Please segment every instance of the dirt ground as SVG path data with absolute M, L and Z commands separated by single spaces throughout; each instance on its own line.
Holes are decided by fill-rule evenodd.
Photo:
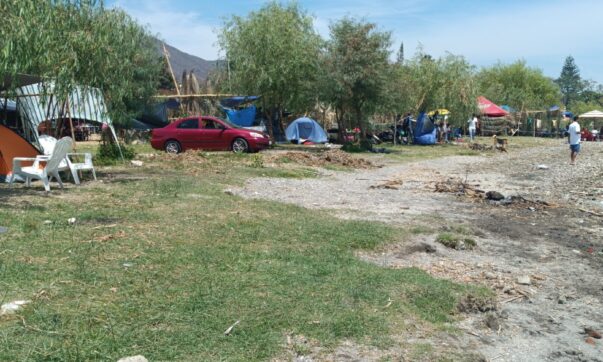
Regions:
M 266 199 L 296 204 L 312 209 L 327 209 L 340 218 L 380 221 L 411 229 L 420 228 L 424 231 L 411 233 L 412 238 L 372 253 L 359 253 L 358 258 L 389 268 L 420 267 L 435 276 L 460 282 L 486 285 L 496 293 L 497 304 L 483 308 L 467 302 L 456 326 L 462 333 L 448 334 L 441 332 L 396 336 L 405 346 L 413 341 L 431 344 L 435 353 L 463 355 L 463 351 L 475 351 L 487 361 L 603 361 L 603 340 L 589 337 L 585 332 L 585 327 L 603 331 L 603 151 L 603 143 L 585 143 L 576 166 L 569 166 L 569 150 L 563 140 L 551 140 L 547 145 L 499 154 L 491 152 L 476 156 L 459 156 L 402 164 L 380 155 L 371 157 L 371 161 L 383 167 L 351 172 L 340 172 L 322 169 L 317 179 L 251 179 L 244 187 L 232 191 L 244 197 Z M 384 352 L 346 342 L 330 356 L 314 356 L 314 360 L 373 360 L 381 358 L 412 359 L 407 350 L 399 348 Z M 435 240 L 444 233 L 477 242 L 476 248 L 460 250 L 447 248 Z M 485 199 L 486 191 L 497 191 L 507 198 L 500 202 Z M 299 360 L 310 361 L 313 356 L 306 356 Z

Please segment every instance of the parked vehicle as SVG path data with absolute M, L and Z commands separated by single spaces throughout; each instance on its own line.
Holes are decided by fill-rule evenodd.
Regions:
M 152 130 L 151 139 L 152 148 L 164 150 L 169 153 L 178 153 L 190 149 L 217 150 L 231 150 L 236 153 L 249 152 L 255 152 L 270 147 L 271 143 L 269 136 L 262 132 L 244 129 L 229 122 L 215 117 L 205 116 L 197 116 L 193 117 L 188 117 L 177 120 L 165 127 Z
M 581 140 L 584 141 L 596 141 L 597 139 L 597 134 L 592 132 L 587 129 L 583 129 L 581 133 Z

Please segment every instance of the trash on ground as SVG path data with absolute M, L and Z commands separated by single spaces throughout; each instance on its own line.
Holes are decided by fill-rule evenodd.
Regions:
M 30 303 L 32 301 L 26 300 L 17 300 L 15 301 L 3 304 L 0 307 L 0 316 L 3 315 L 7 315 L 14 314 L 25 305 Z

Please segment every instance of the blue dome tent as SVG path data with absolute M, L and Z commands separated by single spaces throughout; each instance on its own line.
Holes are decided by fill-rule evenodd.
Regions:
M 287 128 L 285 132 L 286 138 L 289 141 L 296 141 L 300 143 L 304 140 L 308 140 L 314 143 L 325 143 L 329 140 L 327 134 L 322 128 L 315 120 L 305 117 L 296 120 L 290 124 Z

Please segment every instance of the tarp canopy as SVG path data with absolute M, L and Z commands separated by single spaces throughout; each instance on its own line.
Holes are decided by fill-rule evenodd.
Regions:
M 14 87 L 15 88 L 21 87 L 27 85 L 38 83 L 41 81 L 41 78 L 37 76 L 24 74 L 18 74 L 13 76 L 9 75 L 4 75 L 0 76 L 0 92 Z
M 488 117 L 500 117 L 504 116 L 508 114 L 508 112 L 498 106 L 491 101 L 480 95 L 477 100 L 478 102 L 478 106 L 482 114 Z
M 595 110 L 579 115 L 579 118 L 603 118 L 603 112 L 602 112 L 598 110 Z
M 249 127 L 253 125 L 255 120 L 257 111 L 255 105 L 250 106 L 245 108 L 239 109 L 235 109 L 224 107 L 221 108 L 225 113 L 228 120 L 236 125 L 244 127 Z
M 225 98 L 221 100 L 220 99 L 220 104 L 224 107 L 230 108 L 234 108 L 246 103 L 254 101 L 260 98 L 260 96 L 237 96 L 233 97 Z
M 16 110 L 16 102 L 12 100 L 8 99 L 6 101 L 6 110 L 10 112 L 15 112 Z M 4 110 L 5 106 L 5 100 L 4 98 L 0 98 L 0 112 L 2 112 Z
M 508 105 L 502 105 L 499 107 L 507 112 L 511 113 L 512 112 L 517 112 L 515 111 L 517 110 L 512 107 Z
M 98 88 L 78 86 L 75 86 L 72 92 L 68 94 L 65 100 L 60 100 L 53 94 L 54 86 L 52 82 L 27 85 L 16 89 L 16 93 L 19 100 L 17 105 L 17 109 L 24 125 L 24 133 L 30 142 L 34 143 L 38 143 L 38 126 L 43 122 L 47 120 L 51 121 L 59 119 L 65 119 L 70 117 L 73 120 L 81 120 L 106 124 L 110 129 L 116 141 L 117 139 L 111 120 L 108 115 L 107 110 L 102 92 Z
M 295 141 L 308 140 L 314 143 L 326 143 L 328 140 L 328 135 L 316 121 L 310 118 L 302 117 L 292 122 L 287 128 L 285 132 L 286 138 L 289 141 Z

